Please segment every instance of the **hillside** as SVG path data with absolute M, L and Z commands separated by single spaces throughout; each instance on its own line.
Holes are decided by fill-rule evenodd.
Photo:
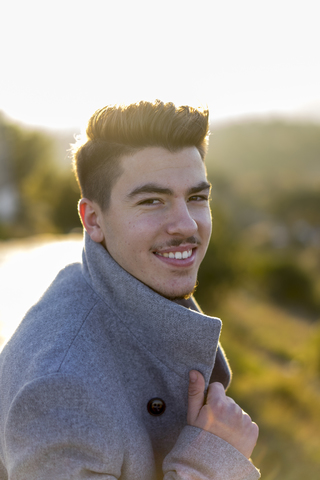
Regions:
M 267 181 L 286 176 L 300 184 L 316 181 L 320 182 L 320 124 L 312 123 L 295 123 L 282 120 L 264 121 L 248 121 L 217 127 L 211 126 L 210 146 L 207 158 L 207 164 L 210 171 L 215 170 L 241 179 L 252 174 L 264 175 Z
M 196 296 L 205 311 L 223 319 L 222 341 L 234 373 L 229 393 L 252 417 L 260 426 L 260 437 L 253 456 L 254 463 L 260 466 L 263 480 L 285 480 L 318 479 L 320 469 L 320 282 L 320 126 L 313 124 L 294 124 L 278 122 L 249 122 L 225 126 L 213 129 L 207 161 L 209 174 L 212 184 L 213 235 L 206 262 L 201 266 Z
M 311 323 L 270 302 L 241 290 L 233 290 L 219 305 L 206 311 L 223 319 L 222 343 L 230 362 L 233 372 L 233 380 L 228 393 L 252 418 L 259 425 L 260 431 L 259 440 L 252 457 L 254 462 L 261 470 L 263 480 L 300 480 L 305 479 L 318 480 L 320 468 L 320 442 L 319 438 L 320 420 L 319 408 L 320 402 L 320 322 Z

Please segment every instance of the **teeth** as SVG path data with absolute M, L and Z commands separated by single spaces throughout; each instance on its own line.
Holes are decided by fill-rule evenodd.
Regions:
M 192 254 L 192 249 L 189 250 L 181 252 L 176 252 L 162 253 L 158 253 L 158 255 L 165 256 L 163 257 L 174 259 L 185 259 L 189 258 Z

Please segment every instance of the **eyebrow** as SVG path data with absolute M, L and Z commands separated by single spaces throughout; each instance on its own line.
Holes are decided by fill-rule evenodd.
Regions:
M 174 192 L 169 188 L 165 188 L 155 183 L 148 183 L 134 189 L 128 194 L 128 198 L 132 198 L 140 194 L 147 193 L 153 194 L 154 193 L 174 196 Z M 203 181 L 188 190 L 187 193 L 189 195 L 205 190 L 211 190 L 211 184 L 207 182 Z

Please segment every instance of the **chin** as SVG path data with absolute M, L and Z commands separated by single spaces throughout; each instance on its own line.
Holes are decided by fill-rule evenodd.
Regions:
M 190 288 L 175 292 L 172 291 L 168 292 L 163 292 L 155 290 L 158 293 L 164 297 L 170 300 L 179 300 L 191 298 L 189 297 L 192 296 L 196 289 L 197 285 L 197 282 L 190 290 Z

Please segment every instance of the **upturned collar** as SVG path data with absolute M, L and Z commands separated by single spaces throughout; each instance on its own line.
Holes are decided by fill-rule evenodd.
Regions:
M 85 231 L 83 258 L 83 272 L 86 279 L 100 297 L 126 326 L 135 338 L 146 348 L 163 363 L 183 378 L 190 369 L 199 370 L 204 376 L 208 385 L 215 361 L 221 327 L 221 319 L 205 315 L 192 309 L 195 305 L 191 299 L 183 306 L 160 295 L 141 282 L 126 271 L 113 259 L 102 245 L 94 242 Z

